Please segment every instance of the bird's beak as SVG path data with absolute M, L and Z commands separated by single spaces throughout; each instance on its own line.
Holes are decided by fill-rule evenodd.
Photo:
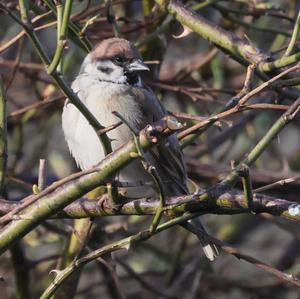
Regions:
M 150 71 L 149 67 L 146 65 L 145 64 L 141 59 L 135 59 L 135 60 L 127 65 L 127 67 L 126 67 L 128 72 L 137 72 L 146 71 Z

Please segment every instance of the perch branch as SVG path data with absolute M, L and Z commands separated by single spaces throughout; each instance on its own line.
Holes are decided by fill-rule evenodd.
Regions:
M 137 153 L 137 149 L 135 145 L 134 141 L 130 141 L 109 155 L 99 163 L 96 172 L 81 176 L 75 180 L 64 184 L 48 194 L 46 192 L 49 187 L 44 190 L 47 195 L 41 197 L 31 205 L 26 208 L 14 216 L 15 221 L 12 221 L 3 228 L 0 234 L 0 255 L 8 248 L 16 241 L 21 238 L 39 224 L 43 220 L 55 214 L 69 204 L 84 194 L 102 184 L 114 174 L 119 169 L 131 162 L 134 158 L 130 153 Z M 171 134 L 177 131 L 174 127 L 174 117 L 166 117 L 152 125 L 149 125 L 139 133 L 139 139 L 141 147 L 146 150 L 153 146 Z

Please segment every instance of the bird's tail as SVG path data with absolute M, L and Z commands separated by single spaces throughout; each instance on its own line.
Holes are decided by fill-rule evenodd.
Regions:
M 205 229 L 202 224 L 199 218 L 194 218 L 182 224 L 183 227 L 197 236 L 202 246 L 204 253 L 206 256 L 210 261 L 214 261 L 217 256 L 219 255 L 219 251 L 216 245 L 207 238 Z

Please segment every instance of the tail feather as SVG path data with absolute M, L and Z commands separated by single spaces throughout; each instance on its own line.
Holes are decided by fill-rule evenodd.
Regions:
M 211 242 L 207 241 L 208 240 L 203 240 L 199 238 L 200 241 L 202 246 L 203 251 L 206 256 L 210 261 L 214 261 L 215 259 L 219 254 L 219 252 L 217 246 Z M 206 241 L 206 245 L 205 243 Z
M 184 228 L 193 233 L 197 236 L 202 246 L 204 253 L 206 256 L 210 261 L 214 261 L 217 256 L 219 255 L 219 251 L 216 245 L 207 238 L 205 229 L 201 223 L 199 218 L 195 218 L 190 220 L 182 225 Z

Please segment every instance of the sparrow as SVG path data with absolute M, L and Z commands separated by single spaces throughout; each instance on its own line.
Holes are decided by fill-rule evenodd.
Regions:
M 123 123 L 107 133 L 113 150 L 132 139 L 132 130 L 139 131 L 147 125 L 159 120 L 168 113 L 150 88 L 143 83 L 141 73 L 149 70 L 148 66 L 144 63 L 137 49 L 127 40 L 120 38 L 111 38 L 102 41 L 86 56 L 82 64 L 78 75 L 71 85 L 73 91 L 102 125 L 106 127 L 113 126 L 120 122 L 118 115 L 122 115 Z M 63 108 L 62 121 L 62 127 L 68 147 L 78 166 L 83 170 L 90 169 L 101 161 L 104 157 L 104 151 L 96 133 L 90 124 L 77 108 L 67 99 Z M 188 194 L 187 175 L 182 153 L 175 133 L 162 143 L 145 153 L 145 159 L 150 165 L 154 166 L 163 184 L 165 196 L 176 196 Z M 115 179 L 124 190 L 128 198 L 149 197 L 157 196 L 157 191 L 150 175 L 145 169 L 139 159 L 136 159 L 116 174 Z M 199 229 L 203 231 L 200 221 L 197 219 L 183 225 L 198 236 L 203 246 L 204 252 L 209 259 L 213 261 L 218 252 L 216 246 L 197 233 Z M 197 227 L 193 223 L 197 221 Z

